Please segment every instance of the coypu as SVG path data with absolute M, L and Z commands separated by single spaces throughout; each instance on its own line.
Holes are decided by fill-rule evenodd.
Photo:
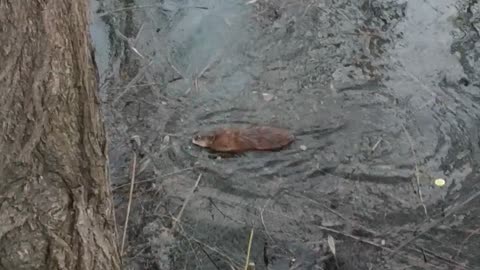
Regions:
M 295 137 L 287 130 L 279 128 L 266 126 L 250 126 L 252 127 L 238 128 L 220 128 L 201 134 L 193 135 L 192 144 L 218 152 L 241 153 L 249 151 L 273 151 L 282 149 L 294 141 Z

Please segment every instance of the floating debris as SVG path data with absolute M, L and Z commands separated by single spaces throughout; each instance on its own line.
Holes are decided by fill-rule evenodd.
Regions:
M 446 183 L 446 181 L 444 179 L 440 178 L 436 179 L 435 178 L 434 184 L 435 182 L 435 185 L 439 187 L 443 187 Z
M 262 94 L 264 101 L 268 102 L 272 100 L 274 97 L 274 95 L 267 93 L 262 93 Z
M 334 239 L 331 235 L 328 235 L 327 240 L 328 238 L 328 244 L 329 248 L 334 256 L 336 256 L 335 240 Z

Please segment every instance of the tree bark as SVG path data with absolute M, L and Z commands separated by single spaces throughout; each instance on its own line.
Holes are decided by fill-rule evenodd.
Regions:
M 112 200 L 107 168 L 107 154 L 105 133 L 97 95 L 97 73 L 90 43 L 87 14 L 88 10 L 87 0 L 0 0 L 0 226 L 0 269 L 97 269 L 120 269 L 119 255 L 116 247 Z

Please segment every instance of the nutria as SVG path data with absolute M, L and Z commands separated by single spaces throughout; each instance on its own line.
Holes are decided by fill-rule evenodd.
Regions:
M 295 138 L 289 131 L 284 129 L 266 126 L 250 126 L 252 127 L 240 128 L 220 128 L 201 134 L 193 135 L 192 143 L 201 147 L 209 149 L 218 152 L 242 153 L 249 151 L 270 151 L 279 150 L 293 142 Z

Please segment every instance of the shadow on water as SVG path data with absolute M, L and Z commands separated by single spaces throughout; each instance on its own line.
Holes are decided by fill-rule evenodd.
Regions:
M 249 230 L 255 228 L 251 257 L 258 269 L 462 269 L 480 268 L 480 262 L 473 250 L 477 249 L 479 207 L 475 206 L 478 189 L 479 127 L 480 50 L 478 46 L 480 23 L 480 5 L 474 1 L 333 1 L 273 1 L 205 0 L 123 1 L 92 1 L 93 17 L 92 32 L 102 85 L 101 93 L 110 143 L 110 161 L 113 186 L 127 184 L 131 159 L 130 138 L 135 134 L 141 138 L 140 160 L 135 195 L 129 230 L 127 265 L 133 269 L 229 269 L 243 264 Z M 298 139 L 284 151 L 251 153 L 228 159 L 215 159 L 208 152 L 190 144 L 191 137 L 196 131 L 232 124 L 267 124 L 291 129 Z M 172 220 L 190 193 L 199 174 L 202 180 L 185 208 L 178 236 L 168 233 Z M 116 188 L 117 219 L 123 224 L 127 195 L 127 189 Z M 335 239 L 336 257 L 329 252 L 328 234 Z M 432 183 L 438 178 L 446 179 L 446 185 L 440 188 Z

